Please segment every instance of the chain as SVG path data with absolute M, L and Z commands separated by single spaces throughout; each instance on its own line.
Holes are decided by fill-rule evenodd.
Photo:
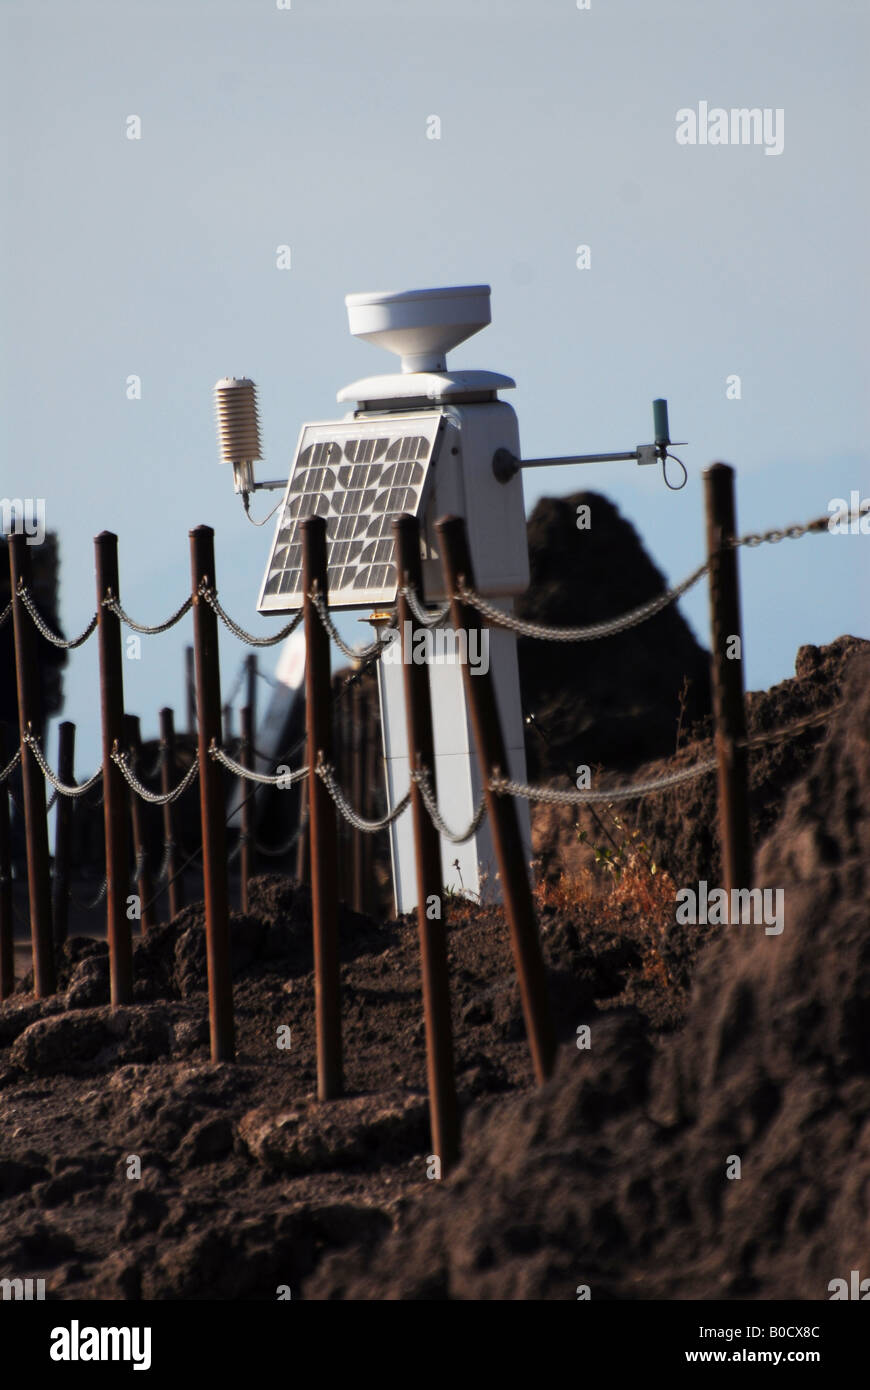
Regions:
M 168 804 L 180 797 L 197 775 L 199 764 L 197 755 L 195 755 L 190 767 L 176 787 L 166 794 L 155 794 L 145 787 L 132 770 L 127 753 L 115 750 L 111 756 L 113 761 L 120 769 L 129 786 L 137 793 L 141 799 L 151 804 L 158 805 Z
M 60 637 L 51 630 L 41 616 L 29 592 L 24 585 L 19 585 L 18 595 L 38 630 L 44 638 L 57 647 L 64 649 L 73 649 L 83 644 L 92 634 L 97 625 L 98 617 L 96 613 L 86 628 L 78 638 L 71 640 L 67 640 Z
M 245 767 L 236 761 L 221 748 L 213 740 L 209 749 L 210 756 L 236 775 L 240 777 L 267 785 L 280 785 L 283 790 L 307 776 L 309 768 L 306 766 L 292 773 L 267 774 L 259 773 Z
M 197 591 L 198 595 L 204 599 L 228 629 L 238 638 L 249 645 L 257 647 L 268 647 L 282 641 L 294 631 L 301 621 L 303 614 L 301 609 L 286 626 L 270 637 L 258 637 L 245 631 L 227 614 L 218 600 L 216 592 L 208 586 L 206 581 L 202 579 Z
M 173 851 L 176 847 L 176 842 L 172 839 L 164 841 L 164 849 L 163 856 L 159 870 L 154 881 L 154 887 L 162 883 L 167 874 L 170 860 Z
M 630 799 L 650 794 L 704 775 L 717 766 L 717 758 L 713 757 L 685 769 L 648 781 L 596 792 L 565 790 L 524 784 L 502 777 L 493 777 L 490 783 L 491 790 L 497 793 L 521 797 L 525 799 L 552 804 L 572 804 L 605 803 Z
M 12 600 L 10 599 L 0 615 L 0 627 L 4 626 L 3 625 L 10 616 L 13 608 Z
M 410 802 L 410 790 L 386 816 L 377 821 L 366 820 L 359 816 L 348 803 L 334 776 L 334 766 L 320 761 L 316 768 L 316 772 L 323 782 L 341 814 L 356 829 L 365 833 L 375 833 L 387 827 L 406 810 Z
M 135 621 L 128 615 L 110 589 L 102 602 L 104 607 L 108 608 L 118 619 L 136 631 L 148 635 L 155 635 L 166 631 L 173 627 L 188 612 L 192 605 L 192 598 L 188 596 L 171 617 L 163 623 L 151 626 L 140 624 Z
M 404 597 L 416 622 L 425 627 L 436 627 L 445 620 L 449 614 L 451 606 L 449 601 L 433 612 L 429 612 L 421 603 L 414 589 L 408 586 L 404 586 L 397 591 L 399 595 Z
M 773 731 L 751 735 L 743 740 L 739 740 L 737 746 L 748 748 L 758 747 L 801 732 L 814 726 L 822 724 L 844 707 L 843 702 L 833 706 L 806 716 L 790 725 Z
M 320 594 L 314 591 L 309 596 L 326 631 L 345 656 L 354 661 L 360 661 L 379 653 L 388 645 L 388 639 L 377 639 L 366 647 L 360 648 L 352 648 L 343 640 L 332 621 L 327 608 Z
M 605 803 L 630 799 L 651 794 L 707 774 L 717 766 L 718 758 L 710 757 L 692 766 L 647 781 L 597 792 L 574 791 L 522 784 L 503 777 L 494 777 L 489 786 L 495 792 L 551 804 L 578 804 Z M 822 711 L 818 711 L 783 728 L 750 736 L 738 742 L 737 746 L 748 748 L 757 747 L 800 732 L 825 722 L 844 706 L 839 704 Z M 483 801 L 468 831 L 463 837 L 454 837 L 438 815 L 431 791 L 428 771 L 412 773 L 412 778 L 420 787 L 422 798 L 439 832 L 459 844 L 476 830 L 482 819 Z
M 70 797 L 78 797 L 87 792 L 102 776 L 102 768 L 98 769 L 87 781 L 79 785 L 63 784 L 49 766 L 43 754 L 37 738 L 29 732 L 24 734 L 23 741 L 30 749 L 43 774 L 60 794 Z
M 46 808 L 46 815 L 53 809 L 58 797 L 58 791 L 55 789 L 48 801 Z
M 818 533 L 831 530 L 832 523 L 841 523 L 848 520 L 858 519 L 870 509 L 870 501 L 865 501 L 860 504 L 857 512 L 846 509 L 836 514 L 820 517 L 810 522 L 781 529 L 772 529 L 762 533 L 750 533 L 739 539 L 735 538 L 731 543 L 734 548 L 745 545 L 749 547 L 754 547 L 764 543 L 777 543 L 786 538 L 797 539 L 808 533 Z
M 461 834 L 453 833 L 441 817 L 432 789 L 430 774 L 427 768 L 411 772 L 411 779 L 419 788 L 422 800 L 433 824 L 442 837 L 455 844 L 465 843 L 476 833 L 486 814 L 485 796 L 481 797 L 473 818 L 466 831 Z
M 755 547 L 764 543 L 777 543 L 786 538 L 797 539 L 808 533 L 821 531 L 828 528 L 828 522 L 833 518 L 825 517 L 803 525 L 794 525 L 781 529 L 771 529 L 763 533 L 749 533 L 742 537 L 732 539 L 731 546 L 736 549 L 742 546 Z
M 525 636 L 560 642 L 586 641 L 605 637 L 628 629 L 654 616 L 677 599 L 696 583 L 707 570 L 709 561 L 705 561 L 677 587 L 647 602 L 636 609 L 618 618 L 583 627 L 554 627 L 521 619 L 494 606 L 463 584 L 460 588 L 458 597 L 475 608 L 491 622 Z
M 96 896 L 89 902 L 85 902 L 77 898 L 71 889 L 67 888 L 67 894 L 71 902 L 82 911 L 90 911 L 95 909 L 105 898 L 107 891 L 107 878 L 105 875 Z M 143 847 L 137 853 L 136 859 L 130 880 L 130 887 L 136 887 L 147 857 L 146 852 Z M 161 869 L 161 877 L 165 871 Z M 151 902 L 145 906 L 151 906 Z
M 5 782 L 10 776 L 20 761 L 21 755 L 21 751 L 19 746 L 9 763 L 0 772 L 0 783 Z
M 75 906 L 84 911 L 90 911 L 96 908 L 105 897 L 107 892 L 107 878 L 104 876 L 102 883 L 95 898 L 89 902 L 84 902 L 77 898 L 70 889 L 68 892 L 68 896 Z

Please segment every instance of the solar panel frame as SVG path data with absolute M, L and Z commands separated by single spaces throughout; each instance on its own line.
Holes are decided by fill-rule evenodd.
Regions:
M 297 612 L 303 601 L 301 582 L 302 561 L 299 525 L 307 515 L 323 515 L 327 522 L 327 559 L 330 607 L 351 609 L 394 604 L 397 587 L 390 522 L 402 512 L 423 516 L 445 424 L 445 411 L 438 409 L 303 424 L 278 517 L 256 609 L 263 614 Z

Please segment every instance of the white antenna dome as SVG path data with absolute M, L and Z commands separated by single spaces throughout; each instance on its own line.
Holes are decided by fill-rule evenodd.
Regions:
M 400 355 L 403 373 L 442 372 L 446 370 L 445 354 L 491 322 L 490 288 L 487 284 L 394 292 L 353 293 L 345 297 L 351 334 Z

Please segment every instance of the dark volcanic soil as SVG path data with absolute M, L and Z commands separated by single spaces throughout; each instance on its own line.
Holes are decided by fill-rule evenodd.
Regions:
M 719 882 L 720 868 L 717 815 L 717 785 L 715 772 L 663 792 L 616 805 L 614 810 L 629 831 L 635 830 L 652 857 L 680 885 L 704 879 Z M 795 676 L 763 692 L 746 693 L 747 730 L 750 736 L 765 735 L 793 725 L 807 717 L 833 711 L 842 698 L 845 672 L 856 655 L 870 655 L 870 642 L 844 635 L 825 647 L 802 646 L 796 655 Z M 823 718 L 821 723 L 749 750 L 750 819 L 754 845 L 758 845 L 773 831 L 783 813 L 790 789 L 806 776 L 828 731 L 829 719 Z M 552 878 L 563 872 L 575 873 L 591 859 L 589 847 L 578 839 L 578 830 L 585 831 L 591 844 L 608 846 L 607 829 L 619 841 L 610 816 L 584 808 L 538 806 L 533 807 L 533 833 L 543 872 Z M 704 718 L 693 727 L 691 740 L 683 739 L 678 754 L 653 762 L 647 761 L 629 773 L 618 775 L 612 784 L 651 780 L 712 756 L 712 720 Z M 571 787 L 574 777 L 551 777 L 553 786 Z M 611 785 L 595 780 L 594 786 Z
M 501 1298 L 572 1298 L 582 1283 L 594 1298 L 741 1298 L 826 1299 L 830 1281 L 867 1266 L 870 1203 L 870 658 L 858 656 L 844 684 L 844 704 L 806 779 L 794 787 L 777 830 L 760 855 L 756 882 L 785 889 L 785 927 L 778 937 L 752 925 L 726 927 L 701 956 L 684 1031 L 660 1043 L 638 1013 L 625 1011 L 593 1023 L 591 1050 L 563 1049 L 557 1072 L 544 1090 L 481 1107 L 469 1117 L 463 1163 L 448 1183 L 412 1206 L 365 1273 L 348 1256 L 331 1256 L 308 1284 L 309 1296 Z
M 297 1298 L 573 1298 L 584 1283 L 594 1298 L 828 1298 L 828 1282 L 866 1264 L 870 1197 L 870 931 L 870 659 L 858 650 L 842 672 L 843 707 L 822 735 L 759 857 L 757 883 L 785 889 L 785 931 L 768 937 L 760 926 L 680 927 L 615 896 L 601 919 L 592 900 L 542 896 L 541 928 L 561 1046 L 556 1072 L 545 1088 L 534 1089 L 502 913 L 456 904 L 448 928 L 458 1081 L 464 1117 L 462 1163 L 442 1182 L 427 1178 L 429 1145 L 416 928 L 412 919 L 380 925 L 346 911 L 340 923 L 346 1099 L 316 1104 L 310 912 L 306 891 L 277 876 L 254 881 L 250 916 L 232 916 L 238 1062 L 209 1064 L 202 905 L 150 933 L 135 951 L 136 1004 L 109 1011 L 105 945 L 82 939 L 69 944 L 63 994 L 38 1004 L 23 990 L 0 1010 L 0 1275 L 45 1277 L 49 1298 L 273 1299 L 282 1284 Z M 591 1049 L 577 1049 L 575 1030 L 591 1025 Z
M 410 919 L 381 926 L 345 910 L 340 921 L 346 1098 L 321 1107 L 314 1100 L 316 1082 L 310 904 L 307 890 L 280 876 L 262 876 L 251 883 L 252 913 L 232 916 L 238 1061 L 214 1066 L 209 1063 L 203 905 L 193 904 L 135 948 L 136 1005 L 113 1012 L 107 1007 L 108 963 L 105 943 L 77 938 L 68 944 L 60 996 L 39 1004 L 21 988 L 0 1010 L 0 1246 L 9 1273 L 46 1277 L 49 1295 L 65 1298 L 272 1298 L 283 1283 L 298 1297 L 323 1254 L 350 1245 L 359 1259 L 370 1243 L 389 1232 L 413 1195 L 428 1200 L 435 1185 L 426 1175 L 430 1147 L 416 923 Z M 462 904 L 448 930 L 459 1097 L 466 1114 L 488 1097 L 530 1088 L 531 1068 L 502 913 Z M 672 1024 L 677 994 L 644 968 L 643 923 L 593 939 L 593 913 L 574 925 L 545 909 L 541 923 L 560 1035 L 569 1038 L 598 995 L 605 1005 L 629 988 L 640 998 L 651 1028 Z M 674 952 L 684 955 L 686 929 L 674 928 Z M 290 1048 L 278 1048 L 279 1029 L 290 1028 Z M 128 1176 L 133 1155 L 141 1159 L 141 1179 Z

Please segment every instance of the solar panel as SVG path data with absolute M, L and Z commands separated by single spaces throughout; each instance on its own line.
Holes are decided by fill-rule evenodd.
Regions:
M 444 418 L 438 411 L 387 417 L 303 425 L 258 602 L 259 612 L 289 612 L 302 606 L 302 551 L 300 525 L 307 516 L 320 515 L 326 519 L 329 606 L 350 608 L 394 603 L 397 585 L 391 524 L 399 513 L 421 514 Z

